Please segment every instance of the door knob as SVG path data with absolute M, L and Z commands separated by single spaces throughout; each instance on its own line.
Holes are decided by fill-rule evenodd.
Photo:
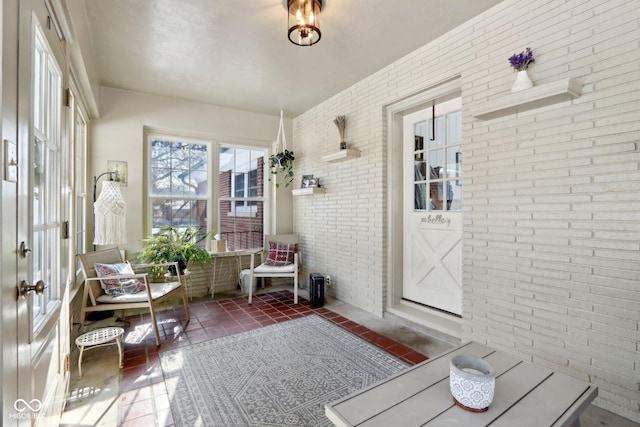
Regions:
M 41 280 L 37 281 L 35 285 L 32 285 L 24 279 L 18 287 L 18 297 L 22 299 L 26 298 L 29 292 L 34 292 L 38 295 L 43 295 L 46 288 L 45 283 Z

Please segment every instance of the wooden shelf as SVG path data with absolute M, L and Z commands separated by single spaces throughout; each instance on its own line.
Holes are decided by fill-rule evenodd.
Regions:
M 563 80 L 535 87 L 508 95 L 502 98 L 484 103 L 478 107 L 471 110 L 471 115 L 476 118 L 483 120 L 487 120 L 521 112 L 550 105 L 579 97 L 581 95 L 582 85 L 570 78 Z
M 293 196 L 299 196 L 317 194 L 324 194 L 327 190 L 323 187 L 307 187 L 305 188 L 293 189 L 292 192 Z
M 346 149 L 327 155 L 323 156 L 323 160 L 326 162 L 339 162 L 348 160 L 360 157 L 360 151 L 357 149 Z

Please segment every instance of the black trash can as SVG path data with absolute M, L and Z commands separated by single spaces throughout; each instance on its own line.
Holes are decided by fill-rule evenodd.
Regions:
M 315 307 L 322 307 L 324 304 L 324 276 L 319 273 L 311 273 L 309 279 L 309 290 L 310 300 L 311 304 Z

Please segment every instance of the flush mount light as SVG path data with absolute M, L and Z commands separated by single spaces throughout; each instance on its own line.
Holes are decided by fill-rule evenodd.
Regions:
M 291 42 L 300 46 L 310 46 L 315 44 L 321 39 L 321 32 L 319 26 L 319 14 L 322 8 L 322 0 L 288 0 L 288 37 Z

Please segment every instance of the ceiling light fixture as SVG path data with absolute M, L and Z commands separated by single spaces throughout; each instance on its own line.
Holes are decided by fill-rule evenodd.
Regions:
M 310 46 L 315 44 L 321 39 L 321 32 L 319 26 L 319 14 L 322 8 L 322 0 L 288 0 L 288 37 L 291 42 L 300 46 Z

